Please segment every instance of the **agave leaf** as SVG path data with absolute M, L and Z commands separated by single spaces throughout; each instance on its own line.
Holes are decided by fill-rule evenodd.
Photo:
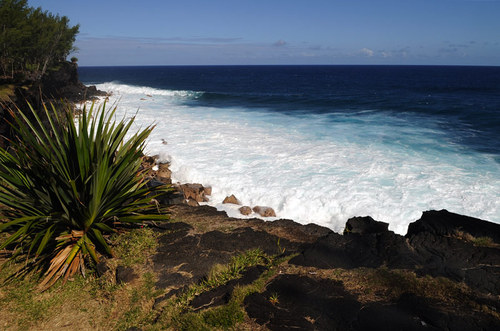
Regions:
M 139 170 L 142 153 L 153 126 L 130 135 L 133 119 L 115 121 L 116 106 L 105 112 L 106 103 L 102 108 L 93 104 L 85 107 L 75 121 L 71 109 L 63 109 L 63 113 L 53 105 L 42 108 L 43 120 L 32 107 L 25 114 L 18 109 L 11 111 L 13 120 L 12 125 L 19 138 L 12 141 L 12 146 L 8 152 L 0 148 L 0 203 L 6 206 L 8 222 L 0 225 L 0 231 L 8 231 L 12 234 L 2 243 L 0 247 L 17 244 L 15 254 L 30 254 L 34 251 L 36 264 L 45 270 L 42 288 L 52 285 L 60 276 L 66 279 L 78 271 L 85 272 L 84 261 L 90 258 L 97 262 L 100 254 L 109 254 L 111 250 L 104 237 L 106 233 L 114 232 L 116 226 L 126 223 L 168 219 L 168 215 L 161 215 L 159 207 L 150 203 L 151 199 L 168 189 L 147 187 L 147 181 Z
M 102 234 L 97 228 L 93 228 L 92 230 L 94 237 L 95 235 L 96 243 L 97 243 L 102 247 L 100 248 L 104 249 L 107 254 L 111 255 L 111 250 L 109 246 L 106 242 Z
M 55 224 L 53 224 L 46 230 L 42 240 L 39 245 L 37 250 L 35 254 L 35 257 L 38 257 L 42 252 L 45 248 L 49 242 L 50 239 L 54 239 L 52 237 L 54 233 Z M 40 234 L 42 233 L 41 231 Z

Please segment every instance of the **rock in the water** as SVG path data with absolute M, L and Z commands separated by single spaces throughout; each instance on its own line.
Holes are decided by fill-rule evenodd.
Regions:
M 239 209 L 240 213 L 243 215 L 250 215 L 252 213 L 252 209 L 248 206 L 244 206 L 240 208 Z
M 238 199 L 233 195 L 229 196 L 228 196 L 223 200 L 223 204 L 234 204 L 239 205 L 240 203 Z
M 276 217 L 276 213 L 275 212 L 272 208 L 268 207 L 259 206 L 255 206 L 253 209 L 254 212 L 257 213 L 263 217 Z

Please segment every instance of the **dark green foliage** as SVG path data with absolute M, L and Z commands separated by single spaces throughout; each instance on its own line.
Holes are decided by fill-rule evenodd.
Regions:
M 27 0 L 0 0 L 0 75 L 13 77 L 16 72 L 30 73 L 38 78 L 42 76 L 48 68 L 57 63 L 64 60 L 73 49 L 73 44 L 79 29 L 78 25 L 71 27 L 67 17 L 52 14 L 39 8 L 27 7 Z
M 62 275 L 65 279 L 79 271 L 84 272 L 85 261 L 98 262 L 98 254 L 112 254 L 104 234 L 114 232 L 114 227 L 127 223 L 136 223 L 144 220 L 163 219 L 167 218 L 152 201 L 151 190 L 146 184 L 145 177 L 139 171 L 145 141 L 153 128 L 149 127 L 129 137 L 129 130 L 134 120 L 114 122 L 115 109 L 107 113 L 104 106 L 96 110 L 93 105 L 88 109 L 84 108 L 76 123 L 72 111 L 68 109 L 62 111 L 45 108 L 46 125 L 31 107 L 31 114 L 25 114 L 18 110 L 10 112 L 14 121 L 13 126 L 19 138 L 12 142 L 9 152 L 0 148 L 0 204 L 4 205 L 3 212 L 9 221 L 0 225 L 0 231 L 7 231 L 12 235 L 0 245 L 0 250 L 7 247 L 13 249 L 15 255 L 26 255 L 32 264 L 30 269 L 41 267 L 45 270 L 46 277 L 42 282 L 41 287 L 51 286 Z

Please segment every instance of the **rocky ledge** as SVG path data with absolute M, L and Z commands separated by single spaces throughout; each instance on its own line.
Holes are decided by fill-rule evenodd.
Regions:
M 269 266 L 255 266 L 242 271 L 241 277 L 222 284 L 193 298 L 190 305 L 192 311 L 200 311 L 229 303 L 234 289 L 265 278 L 263 290 L 247 295 L 243 303 L 252 329 L 285 330 L 289 329 L 312 330 L 500 330 L 500 225 L 486 221 L 445 211 L 425 211 L 420 219 L 410 224 L 407 235 L 403 236 L 388 230 L 388 224 L 366 217 L 349 218 L 342 235 L 315 224 L 302 225 L 290 220 L 264 221 L 260 219 L 233 219 L 212 207 L 189 204 L 189 200 L 179 184 L 179 191 L 162 202 L 170 204 L 171 222 L 151 225 L 161 232 L 159 249 L 153 260 L 158 286 L 165 294 L 157 298 L 153 309 L 160 312 L 164 303 L 186 292 L 189 287 L 206 279 L 215 266 L 229 263 L 234 256 L 253 249 L 259 249 L 269 256 L 280 258 L 269 277 Z M 203 200 L 203 188 L 200 184 L 194 186 L 198 199 Z M 164 166 L 159 168 L 167 178 L 156 178 L 168 182 L 169 174 Z
M 27 77 L 11 79 L 4 79 L 0 80 L 0 90 L 5 88 L 6 99 L 0 98 L 0 146 L 5 147 L 5 138 L 9 139 L 11 135 L 10 129 L 8 123 L 8 118 L 9 114 L 7 109 L 17 108 L 27 111 L 28 103 L 36 109 L 41 109 L 41 104 L 49 102 L 57 105 L 62 102 L 66 105 L 73 105 L 80 102 L 88 101 L 100 96 L 107 96 L 106 92 L 100 91 L 94 86 L 86 86 L 80 82 L 76 63 L 68 62 L 61 62 L 56 69 L 50 70 L 41 79 L 37 80 L 31 77 Z

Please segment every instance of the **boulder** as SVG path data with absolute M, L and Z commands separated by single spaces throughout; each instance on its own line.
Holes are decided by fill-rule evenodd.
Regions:
M 189 183 L 187 184 L 183 184 L 178 187 L 179 189 L 183 194 L 185 199 L 187 200 L 192 199 L 198 202 L 203 202 L 205 201 L 204 192 L 204 188 L 201 184 L 197 184 Z
M 272 208 L 268 207 L 260 206 L 255 206 L 253 209 L 253 211 L 263 217 L 276 217 L 276 213 L 275 212 Z
M 238 199 L 233 195 L 229 196 L 228 196 L 223 200 L 223 204 L 233 204 L 240 205 L 240 203 Z
M 249 215 L 253 212 L 252 211 L 251 207 L 247 206 L 242 206 L 244 207 L 239 208 L 240 213 L 243 215 Z
M 346 226 L 344 230 L 344 234 L 350 233 L 353 234 L 361 234 L 382 233 L 388 231 L 388 223 L 375 221 L 372 217 L 368 216 L 366 217 L 355 217 L 351 218 L 347 221 Z
M 164 183 L 169 184 L 173 183 L 172 182 L 171 177 L 172 172 L 169 168 L 169 163 L 159 163 L 158 165 L 158 169 L 156 173 L 156 175 L 157 179 Z
M 195 207 L 199 206 L 199 204 L 196 200 L 192 199 L 187 199 L 185 203 L 190 206 L 194 206 Z
M 212 194 L 212 187 L 210 186 L 206 186 L 208 187 L 204 187 L 204 191 L 205 195 L 211 196 Z

